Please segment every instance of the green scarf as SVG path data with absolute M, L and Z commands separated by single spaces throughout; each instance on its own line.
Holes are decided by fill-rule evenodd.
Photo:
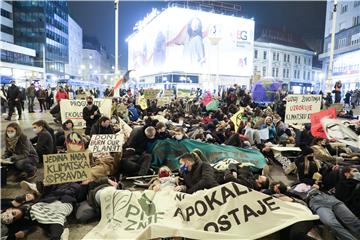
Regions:
M 16 145 L 20 136 L 18 136 L 11 138 L 7 138 L 8 145 L 9 149 L 11 152 L 15 152 Z

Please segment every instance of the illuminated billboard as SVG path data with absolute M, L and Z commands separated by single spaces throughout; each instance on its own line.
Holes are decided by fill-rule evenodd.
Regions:
M 251 76 L 253 71 L 253 60 L 254 28 L 255 24 L 253 20 L 187 9 L 173 7 L 167 9 L 154 18 L 149 22 L 140 27 L 138 31 L 128 38 L 128 68 L 136 70 L 137 75 L 143 76 L 161 73 L 176 72 L 181 72 L 197 74 L 211 74 L 243 76 Z

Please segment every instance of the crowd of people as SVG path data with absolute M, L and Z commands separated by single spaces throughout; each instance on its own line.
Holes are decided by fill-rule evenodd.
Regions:
M 39 225 L 47 230 L 50 239 L 58 239 L 68 234 L 68 230 L 64 230 L 66 219 L 73 212 L 76 220 L 83 223 L 100 218 L 100 193 L 105 187 L 124 188 L 122 176 L 134 176 L 157 175 L 148 183 L 150 190 L 159 191 L 168 188 L 173 190 L 190 194 L 200 190 L 207 189 L 229 182 L 235 182 L 285 201 L 306 205 L 320 217 L 321 224 L 326 225 L 338 239 L 354 240 L 360 238 L 360 149 L 346 144 L 334 144 L 336 140 L 311 136 L 310 124 L 298 125 L 289 125 L 284 123 L 287 92 L 279 90 L 273 103 L 265 105 L 253 102 L 250 93 L 236 85 L 211 97 L 220 103 L 216 109 L 207 110 L 204 98 L 212 93 L 196 90 L 193 95 L 186 98 L 175 98 L 160 107 L 157 99 L 147 101 L 147 107 L 140 106 L 137 98 L 142 91 L 134 92 L 122 90 L 119 98 L 112 98 L 112 116 L 104 116 L 94 102 L 94 97 L 89 94 L 86 98 L 87 105 L 83 108 L 83 118 L 86 123 L 85 131 L 81 134 L 74 130 L 74 123 L 70 120 L 64 121 L 60 127 L 54 129 L 44 120 L 35 121 L 32 126 L 37 137 L 31 139 L 23 133 L 20 125 L 14 122 L 7 125 L 4 138 L 6 148 L 2 160 L 2 167 L 6 169 L 9 181 L 17 181 L 27 193 L 12 199 L 2 199 L 1 214 L 2 232 L 9 239 L 23 239 Z M 113 134 L 123 132 L 126 140 L 120 153 L 108 153 L 92 154 L 91 178 L 81 182 L 44 186 L 43 182 L 31 183 L 37 175 L 37 171 L 43 164 L 44 155 L 69 151 L 69 142 L 86 148 L 92 135 L 99 134 Z M 218 145 L 227 145 L 260 151 L 267 161 L 267 165 L 261 169 L 229 161 L 220 168 L 210 162 L 205 153 L 198 149 L 188 152 L 184 152 L 178 156 L 178 169 L 171 169 L 167 166 L 154 167 L 152 163 L 153 150 L 157 143 L 168 139 L 181 143 L 185 139 Z M 280 232 L 286 236 L 280 239 L 315 239 L 307 234 L 320 222 L 306 222 L 299 224 L 295 224 Z M 269 173 L 274 166 L 281 166 L 285 174 L 293 177 L 297 180 L 291 185 L 278 181 L 273 181 Z M 289 146 L 298 147 L 302 151 L 286 155 L 273 149 L 274 146 Z M 56 95 L 57 105 L 63 99 L 69 99 L 67 90 L 61 87 Z M 349 127 L 355 134 L 360 135 L 360 121 L 352 121 Z M 260 138 L 260 131 L 268 130 L 268 139 Z M 125 134 L 124 125 L 133 128 L 130 134 Z M 241 118 L 230 119 L 242 109 Z M 16 103 L 17 92 L 9 95 Z M 175 177 L 173 171 L 179 172 L 179 176 Z M 72 151 L 81 149 L 75 147 Z

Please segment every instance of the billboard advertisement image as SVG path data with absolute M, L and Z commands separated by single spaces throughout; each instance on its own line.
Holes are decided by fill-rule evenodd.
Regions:
M 187 9 L 173 7 L 165 10 L 149 22 L 128 38 L 128 65 L 129 69 L 135 69 L 139 76 L 149 75 L 168 72 L 181 72 L 201 74 L 211 74 L 245 76 L 251 76 L 253 68 L 254 20 Z

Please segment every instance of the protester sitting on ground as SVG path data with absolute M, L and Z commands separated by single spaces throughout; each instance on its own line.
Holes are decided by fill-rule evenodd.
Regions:
M 329 152 L 325 146 L 326 142 L 325 143 L 325 139 L 317 137 L 313 140 L 313 144 L 312 148 L 314 152 L 314 156 L 316 160 L 323 161 L 329 161 L 335 163 L 340 163 L 344 161 L 344 158 L 342 157 L 336 156 L 332 156 Z
M 7 162 L 9 168 L 15 170 L 14 180 L 19 181 L 26 179 L 31 179 L 35 177 L 36 169 L 36 164 L 39 160 L 38 155 L 31 143 L 27 137 L 22 131 L 20 125 L 14 122 L 9 124 L 6 128 L 4 139 L 5 141 L 5 152 L 2 158 L 2 165 L 4 165 L 3 161 Z
M 158 172 L 158 176 L 150 180 L 149 185 L 150 183 L 149 189 L 151 190 L 158 191 L 166 189 L 175 190 L 178 180 L 172 173 L 172 172 L 169 167 L 165 166 L 163 166 L 159 168 Z
M 156 139 L 163 140 L 169 138 L 171 138 L 171 136 L 169 132 L 167 130 L 166 125 L 162 122 L 158 122 L 155 127 L 156 129 Z
M 95 134 L 115 134 L 115 132 L 112 126 L 111 125 L 111 121 L 108 117 L 104 116 L 102 116 L 96 123 L 92 125 L 90 133 L 90 137 Z
M 177 186 L 174 190 L 189 193 L 193 193 L 199 190 L 208 189 L 217 186 L 218 184 L 215 178 L 214 170 L 209 163 L 201 161 L 201 160 L 196 154 L 192 153 L 186 153 L 181 156 L 179 161 L 180 165 L 179 171 L 184 180 L 182 185 Z
M 153 142 L 156 136 L 156 131 L 154 127 L 153 127 L 154 123 L 152 119 L 148 118 L 145 122 L 144 126 L 134 128 L 130 135 L 128 140 L 125 144 L 125 148 L 133 148 L 137 154 L 141 155 L 142 154 L 148 149 L 148 143 L 149 141 Z M 147 128 L 151 126 L 152 128 Z
M 47 129 L 46 129 L 43 120 L 38 120 L 40 121 L 37 121 L 32 124 L 33 128 L 33 130 L 36 134 L 36 138 L 32 139 L 33 144 L 34 142 L 36 143 L 34 147 L 39 157 L 39 160 L 42 165 L 43 161 L 43 155 L 52 154 L 54 153 L 54 146 L 53 139 L 51 135 Z
M 56 141 L 56 145 L 57 147 L 61 147 L 65 148 L 65 136 L 66 132 L 68 133 L 72 131 L 73 131 L 74 125 L 73 121 L 69 119 L 70 120 L 66 120 L 62 125 L 62 128 L 58 130 L 55 134 Z
M 272 117 L 268 116 L 265 118 L 265 122 L 264 124 L 260 126 L 260 129 L 268 128 L 269 130 L 269 137 L 268 141 L 273 142 L 277 141 L 276 140 L 277 135 L 276 132 L 275 123 L 274 125 Z
M 87 104 L 83 109 L 83 118 L 86 123 L 86 127 L 85 134 L 88 135 L 89 135 L 92 127 L 98 120 L 101 116 L 101 114 L 99 108 L 94 103 L 93 105 L 93 100 L 92 96 L 89 96 L 86 98 Z

